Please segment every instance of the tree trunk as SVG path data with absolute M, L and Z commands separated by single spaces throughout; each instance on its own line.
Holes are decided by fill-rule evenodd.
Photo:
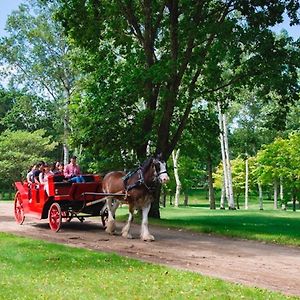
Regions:
M 295 189 L 293 189 L 292 194 L 292 200 L 293 210 L 295 213 L 296 209 L 296 196 Z
M 69 150 L 67 144 L 64 143 L 63 146 L 63 159 L 64 165 L 67 165 L 69 162 Z
M 220 139 L 221 150 L 223 169 L 223 180 L 222 178 L 223 184 L 224 200 L 225 200 L 226 197 L 227 201 L 229 197 L 228 186 L 228 174 L 226 170 L 226 159 L 225 154 L 224 139 L 223 132 L 222 117 L 221 108 L 219 108 L 220 104 L 218 102 L 219 114 L 219 123 L 220 135 L 219 139 Z M 225 204 L 225 201 L 222 203 Z
M 279 186 L 280 190 L 280 196 L 281 206 L 282 210 L 286 210 L 286 205 L 284 201 L 284 197 L 283 186 L 283 181 L 281 176 L 280 178 L 280 188 Z
M 188 206 L 188 199 L 189 197 L 187 192 L 185 192 L 184 195 L 184 206 Z
M 222 187 L 221 192 L 220 207 L 220 209 L 225 209 L 225 200 L 226 194 L 225 196 L 226 190 L 225 192 L 226 187 L 225 189 L 224 174 L 224 170 L 223 172 Z
M 215 198 L 215 196 L 213 184 L 213 173 L 212 160 L 211 155 L 208 155 L 207 163 L 207 167 L 208 185 L 209 197 L 210 209 L 216 209 Z
M 165 188 L 163 188 L 162 193 L 162 206 L 165 207 L 166 207 L 166 204 L 167 192 Z
M 263 210 L 263 199 L 262 186 L 259 182 L 258 184 L 259 196 L 259 209 L 262 210 Z
M 248 160 L 248 156 L 246 153 L 245 168 L 245 208 L 247 211 L 248 207 L 248 193 L 249 187 L 248 183 L 249 171 Z
M 64 109 L 64 114 L 63 125 L 64 129 L 63 144 L 63 153 L 64 157 L 63 158 L 64 165 L 67 165 L 69 162 L 69 149 L 68 145 L 69 135 L 69 105 L 70 101 L 69 96 L 68 96 L 66 102 L 65 100 Z M 70 95 L 69 94 L 66 90 L 65 94 L 68 95 Z
M 278 184 L 277 180 L 274 180 L 274 209 L 277 209 L 278 205 Z
M 153 218 L 160 219 L 160 209 L 159 211 L 160 203 L 160 197 L 161 189 L 161 185 L 160 183 L 157 187 L 153 196 L 154 199 L 151 205 L 151 207 L 148 215 Z
M 240 209 L 239 201 L 240 193 L 235 193 L 236 195 L 236 205 L 237 209 Z
M 226 116 L 227 115 L 223 114 L 223 119 L 224 137 L 225 152 L 226 160 L 226 166 L 228 174 L 228 190 L 229 194 L 228 203 L 229 209 L 235 209 L 234 199 L 233 190 L 232 180 L 231 165 L 229 153 L 229 149 L 228 140 L 227 129 Z
M 178 159 L 180 151 L 180 149 L 179 148 L 176 152 L 175 149 L 172 153 L 172 156 L 174 168 L 174 173 L 176 184 L 176 189 L 174 205 L 176 207 L 180 206 L 179 205 L 179 201 L 181 189 L 181 184 L 178 171 Z
M 293 208 L 293 211 L 296 211 L 296 207 L 297 195 L 297 189 L 294 187 L 293 186 L 292 193 Z
M 225 185 L 226 191 L 226 195 L 228 203 L 229 209 L 235 209 L 234 199 L 233 194 L 232 177 L 231 170 L 231 166 L 229 154 L 228 137 L 227 132 L 227 128 L 226 115 L 222 112 L 221 108 L 221 104 L 219 101 L 218 103 L 219 118 L 220 136 L 221 150 L 222 154 L 223 170 Z

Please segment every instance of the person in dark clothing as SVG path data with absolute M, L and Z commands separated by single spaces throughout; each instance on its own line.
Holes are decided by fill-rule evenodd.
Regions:
M 46 164 L 42 161 L 37 164 L 37 168 L 33 173 L 33 178 L 35 183 L 40 183 L 39 178 L 40 173 L 42 173 L 44 168 L 44 164 Z

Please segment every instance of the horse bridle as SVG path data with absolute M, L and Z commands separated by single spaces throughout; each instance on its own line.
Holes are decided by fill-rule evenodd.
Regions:
M 154 185 L 147 185 L 145 181 L 144 176 L 142 169 L 142 166 L 139 167 L 139 168 L 132 172 L 130 172 L 123 177 L 123 178 L 125 189 L 127 192 L 133 189 L 142 185 L 143 185 L 150 191 L 155 189 Z M 154 158 L 151 163 L 155 164 L 154 165 L 156 174 L 153 180 L 154 184 L 156 182 L 160 175 L 167 173 L 167 170 L 162 170 L 164 171 L 157 172 L 157 161 L 156 163 Z M 138 173 L 139 178 L 134 184 L 128 185 L 127 186 L 127 181 L 136 173 Z
M 157 172 L 157 164 L 162 163 L 160 160 L 158 163 L 153 162 L 155 163 L 154 164 L 156 172 L 156 177 L 157 179 L 160 175 L 164 174 L 167 174 L 167 169 L 163 170 L 164 171 Z

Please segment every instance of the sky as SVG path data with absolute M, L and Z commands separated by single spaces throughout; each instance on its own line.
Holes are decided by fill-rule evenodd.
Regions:
M 19 4 L 23 2 L 25 0 L 0 0 L 0 36 L 1 36 L 5 35 L 5 31 L 4 29 L 7 17 L 12 11 L 17 9 Z M 287 17 L 284 22 L 284 23 L 278 25 L 274 27 L 274 31 L 279 32 L 283 28 L 287 30 L 290 36 L 291 35 L 294 39 L 298 39 L 300 36 L 300 25 L 290 27 L 289 24 Z
M 0 0 L 0 36 L 1 36 L 5 35 L 5 31 L 4 29 L 7 17 L 12 11 L 17 9 L 19 4 L 23 2 L 23 0 Z M 300 36 L 300 25 L 290 27 L 289 24 L 287 17 L 284 22 L 284 23 L 278 25 L 274 27 L 274 31 L 279 32 L 283 28 L 287 30 L 290 36 L 291 35 L 294 39 L 298 39 Z
M 7 17 L 12 11 L 17 9 L 19 5 L 20 4 L 24 1 L 21 0 L 0 0 L 0 36 L 1 36 L 5 35 L 5 31 L 4 29 Z

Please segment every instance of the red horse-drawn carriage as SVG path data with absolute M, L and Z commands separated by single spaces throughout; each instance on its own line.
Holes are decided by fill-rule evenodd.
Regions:
M 83 175 L 85 182 L 81 183 L 66 182 L 63 175 L 53 175 L 48 177 L 48 182 L 44 184 L 31 184 L 19 182 L 14 183 L 17 189 L 14 204 L 14 212 L 16 221 L 19 225 L 23 223 L 26 215 L 35 217 L 39 219 L 48 219 L 50 227 L 53 231 L 58 231 L 61 227 L 63 219 L 68 222 L 74 217 L 83 222 L 84 218 L 92 216 L 101 216 L 102 224 L 105 227 L 106 220 L 108 215 L 105 203 L 105 194 L 102 193 L 102 181 L 100 175 Z
M 138 209 L 142 210 L 141 234 L 140 235 L 141 239 L 145 241 L 153 241 L 154 237 L 149 233 L 148 226 L 148 214 L 154 197 L 154 193 L 158 185 L 167 183 L 169 179 L 167 172 L 166 162 L 162 158 L 160 154 L 155 157 L 150 157 L 134 171 L 127 174 L 121 171 L 114 171 L 109 173 L 101 180 L 100 176 L 96 175 L 83 175 L 85 183 L 75 183 L 65 182 L 63 175 L 57 175 L 49 176 L 47 184 L 34 184 L 30 185 L 26 182 L 16 182 L 17 194 L 16 192 L 14 209 L 16 222 L 22 225 L 26 215 L 31 215 L 41 219 L 48 219 L 51 230 L 57 231 L 61 228 L 62 220 L 69 221 L 76 216 L 82 222 L 86 216 L 100 216 L 107 233 L 113 234 L 116 228 L 115 223 L 115 213 L 120 201 L 128 203 L 129 211 L 129 215 L 128 220 L 122 230 L 122 236 L 126 238 L 132 238 L 130 231 L 134 210 Z

